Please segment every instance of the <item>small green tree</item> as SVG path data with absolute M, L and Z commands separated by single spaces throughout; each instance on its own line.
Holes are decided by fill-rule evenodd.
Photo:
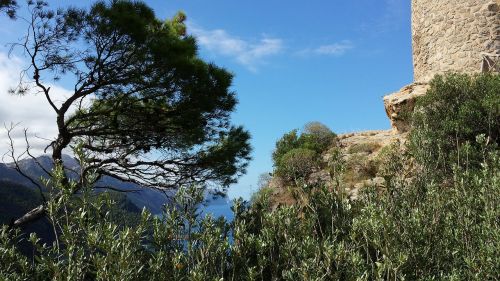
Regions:
M 299 130 L 295 129 L 287 133 L 277 141 L 275 149 L 272 156 L 275 165 L 279 162 L 280 158 L 293 149 L 300 148 L 304 148 L 312 150 L 319 154 L 320 154 L 327 150 L 334 142 L 336 135 L 327 127 L 319 122 L 311 122 L 306 124 L 299 135 Z
M 279 164 L 275 170 L 275 174 L 289 182 L 293 182 L 297 183 L 301 181 L 307 180 L 307 177 L 318 168 L 318 160 L 317 154 L 315 151 L 305 148 L 297 148 L 289 151 L 281 158 Z
M 310 122 L 304 126 L 304 128 L 299 136 L 298 130 L 293 130 L 285 134 L 282 138 L 277 141 L 275 149 L 272 156 L 275 168 L 275 175 L 281 177 L 287 181 L 305 180 L 310 173 L 319 168 L 321 161 L 320 156 L 333 145 L 336 135 L 326 126 L 318 122 Z
M 274 151 L 273 150 L 272 158 L 275 166 L 277 166 L 281 158 L 284 155 L 291 150 L 300 147 L 300 144 L 298 132 L 296 129 L 293 130 L 283 135 L 276 143 L 276 147 Z
M 300 137 L 300 141 L 303 147 L 313 150 L 319 153 L 321 153 L 330 147 L 333 143 L 336 136 L 330 129 L 323 124 L 319 122 L 310 122 L 305 125 Z

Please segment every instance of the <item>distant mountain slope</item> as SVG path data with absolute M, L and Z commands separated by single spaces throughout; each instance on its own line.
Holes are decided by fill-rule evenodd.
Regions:
M 127 199 L 131 201 L 137 208 L 141 210 L 145 207 L 154 214 L 158 214 L 162 212 L 162 207 L 168 200 L 167 196 L 163 192 L 149 188 L 142 187 L 136 184 L 120 181 L 110 177 L 104 176 L 98 183 L 99 186 L 109 186 L 124 191 L 139 190 L 126 193 Z M 49 176 L 44 170 L 49 171 L 53 169 L 53 163 L 51 157 L 44 155 L 39 157 L 35 160 L 31 159 L 20 160 L 18 164 L 22 172 L 38 183 L 41 183 L 40 179 Z M 24 177 L 14 169 L 14 163 L 8 163 L 6 164 L 0 163 L 0 182 L 5 183 L 10 183 L 23 186 L 28 187 L 34 190 L 37 187 L 32 182 Z M 77 171 L 79 167 L 78 162 L 73 158 L 67 155 L 63 155 L 63 160 L 65 168 L 71 171 Z M 74 178 L 78 177 L 76 173 L 69 172 L 70 177 Z
M 12 220 L 20 217 L 32 209 L 39 205 L 42 201 L 39 191 L 31 187 L 9 181 L 0 180 L 0 226 L 4 224 L 8 225 Z M 124 193 L 110 192 L 110 196 L 115 203 L 110 210 L 110 215 L 113 221 L 126 225 L 135 225 L 139 222 L 141 209 L 140 209 L 128 199 Z M 51 244 L 55 238 L 51 223 L 45 217 L 34 222 L 21 227 L 21 232 L 24 237 L 28 237 L 30 233 L 34 232 L 41 239 L 43 243 Z M 18 243 L 20 251 L 28 256 L 31 256 L 33 249 L 32 245 L 24 238 Z
M 131 183 L 120 181 L 110 177 L 104 177 L 98 182 L 98 186 L 108 186 L 125 191 L 135 191 L 123 193 L 110 190 L 110 195 L 115 203 L 116 203 L 110 211 L 113 218 L 118 222 L 128 225 L 133 225 L 139 221 L 141 209 L 145 208 L 154 214 L 158 215 L 162 213 L 164 204 L 171 200 L 166 196 L 173 197 L 175 190 L 164 193 L 158 190 L 147 188 Z M 15 169 L 13 163 L 0 163 L 0 225 L 9 224 L 12 220 L 20 217 L 40 204 L 42 200 L 39 189 L 31 181 L 23 176 Z M 18 164 L 24 174 L 40 184 L 42 177 L 46 178 L 48 174 L 43 170 L 50 171 L 53 167 L 52 159 L 46 155 L 33 159 L 22 160 Z M 232 214 L 228 200 L 225 196 L 216 195 L 206 191 L 204 203 L 200 205 L 200 211 L 204 214 L 211 213 L 214 217 L 222 216 L 232 220 Z M 50 244 L 54 241 L 53 227 L 45 217 L 21 228 L 23 235 L 27 236 L 34 231 L 43 242 Z M 78 171 L 79 165 L 75 159 L 66 155 L 63 158 L 65 168 L 69 170 Z M 33 249 L 31 244 L 25 238 L 19 245 L 21 252 L 30 257 Z M 71 178 L 76 178 L 78 174 L 69 172 Z
M 175 190 L 164 192 L 149 188 L 143 187 L 133 183 L 121 181 L 107 176 L 105 176 L 96 184 L 99 186 L 108 186 L 125 191 L 134 191 L 125 193 L 126 198 L 140 210 L 145 208 L 154 214 L 160 214 L 163 210 L 163 205 L 169 202 L 170 198 L 174 196 Z M 51 157 L 46 154 L 35 159 L 27 159 L 21 160 L 18 164 L 22 171 L 32 179 L 39 183 L 41 178 L 49 175 L 43 170 L 50 171 L 53 167 L 53 163 Z M 32 182 L 24 177 L 14 169 L 14 163 L 0 163 L 0 187 L 10 184 L 26 187 L 34 193 L 32 194 L 38 194 L 36 187 Z M 219 194 L 214 194 L 208 189 L 205 195 L 205 201 L 200 207 L 206 213 L 212 213 L 215 215 L 223 215 L 227 217 L 232 217 L 230 209 L 231 203 L 226 197 Z M 70 171 L 79 171 L 79 164 L 77 160 L 67 155 L 63 155 L 63 160 L 65 168 L 69 170 L 70 177 L 76 178 L 77 174 Z
M 41 202 L 40 194 L 34 189 L 18 183 L 3 180 L 5 176 L 5 167 L 0 167 L 0 175 L 3 177 L 0 180 L 0 226 L 3 224 L 9 224 L 12 220 L 21 216 L 35 207 Z M 50 244 L 54 241 L 54 237 L 51 225 L 47 219 L 43 218 L 21 228 L 22 233 L 27 237 L 30 233 L 35 232 L 42 242 Z M 27 240 L 24 239 L 19 242 L 18 246 L 22 253 L 28 256 L 32 253 L 32 247 Z

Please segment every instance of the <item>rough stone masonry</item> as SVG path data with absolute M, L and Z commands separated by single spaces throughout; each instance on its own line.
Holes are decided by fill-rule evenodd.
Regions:
M 409 126 L 408 122 L 404 120 L 404 112 L 408 112 L 413 110 L 416 97 L 425 94 L 428 87 L 427 83 L 437 74 L 449 72 L 472 73 L 490 71 L 500 71 L 500 0 L 412 0 L 412 39 L 414 74 L 414 83 L 405 87 L 398 92 L 384 97 L 384 104 L 393 129 L 397 132 L 403 132 L 408 130 Z

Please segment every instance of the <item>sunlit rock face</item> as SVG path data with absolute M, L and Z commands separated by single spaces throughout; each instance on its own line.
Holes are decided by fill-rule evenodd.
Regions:
M 415 83 L 404 87 L 399 91 L 395 93 L 388 95 L 384 97 L 384 104 L 387 116 L 390 120 L 394 132 L 399 133 L 407 132 L 410 128 L 410 115 L 414 108 L 415 107 L 416 99 L 420 96 L 424 95 L 427 91 L 429 87 L 428 84 L 422 83 Z

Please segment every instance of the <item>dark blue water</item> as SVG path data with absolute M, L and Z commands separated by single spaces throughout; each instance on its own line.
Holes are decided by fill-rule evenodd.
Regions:
M 232 203 L 227 197 L 222 198 L 211 199 L 207 201 L 200 205 L 199 210 L 202 215 L 203 216 L 207 214 L 211 214 L 215 218 L 222 216 L 228 221 L 233 221 L 234 215 L 231 209 Z

